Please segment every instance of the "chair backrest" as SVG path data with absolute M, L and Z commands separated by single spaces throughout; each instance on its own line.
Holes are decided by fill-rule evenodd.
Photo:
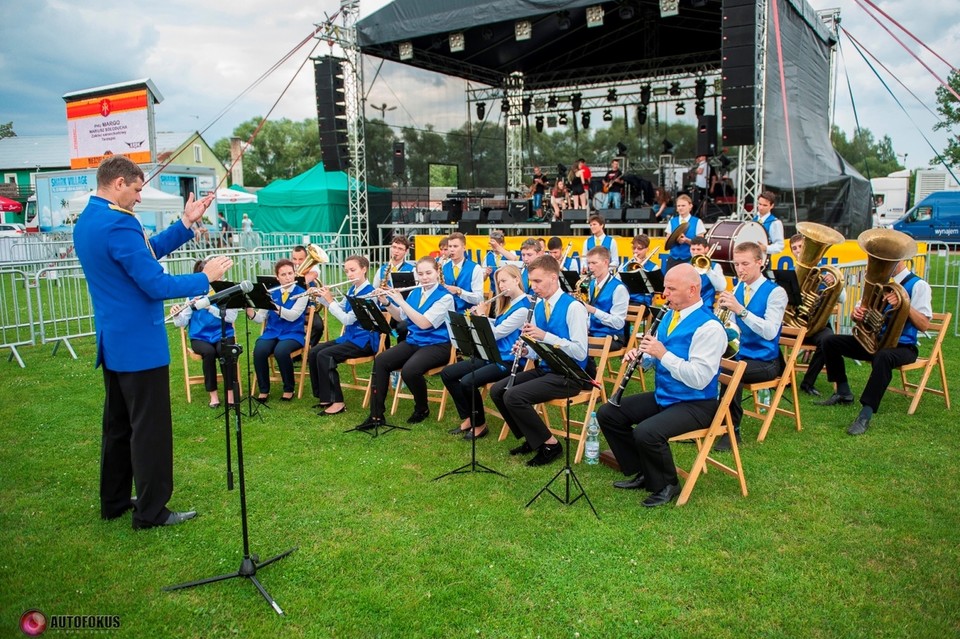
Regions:
M 779 346 L 787 351 L 784 356 L 786 366 L 785 370 L 794 365 L 801 349 L 800 348 L 806 335 L 806 327 L 793 327 L 783 326 L 779 340 Z
M 952 317 L 952 313 L 948 312 L 946 313 L 934 313 L 931 319 L 929 327 L 925 333 L 933 338 L 932 345 L 929 356 L 931 357 L 941 348 L 949 326 Z
M 646 313 L 646 306 L 642 304 L 631 304 L 628 309 L 626 320 L 631 326 L 630 331 L 630 337 L 624 349 L 628 351 L 636 347 L 638 341 L 641 328 L 643 324 Z
M 612 341 L 612 336 L 608 336 L 602 337 L 588 337 L 588 356 L 597 358 L 597 367 L 594 381 L 598 383 L 602 387 L 604 375 Z M 599 391 L 599 386 L 595 389 Z
M 739 393 L 738 387 L 746 367 L 746 362 L 727 359 L 722 359 L 720 365 L 720 373 L 719 382 L 726 390 L 720 397 L 720 407 L 728 406 L 736 394 Z

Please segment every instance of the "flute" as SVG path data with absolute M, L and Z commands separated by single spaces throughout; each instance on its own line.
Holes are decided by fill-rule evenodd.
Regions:
M 505 387 L 506 391 L 513 387 L 515 380 L 520 359 L 520 349 L 522 349 L 523 345 L 522 339 L 518 339 L 514 348 L 518 350 L 513 361 L 511 368 L 510 377 Z M 537 300 L 537 296 L 535 293 L 530 296 L 532 303 L 527 315 L 525 324 L 528 324 L 532 321 Z
M 386 294 L 386 290 L 382 288 L 382 289 L 363 295 L 356 296 L 359 299 L 370 299 L 381 296 Z M 420 284 L 412 286 L 388 289 L 402 293 L 424 287 L 426 285 Z
M 642 354 L 638 353 L 637 357 L 627 365 L 620 383 L 615 391 L 608 399 L 608 403 L 614 406 L 619 407 L 625 389 L 636 369 L 642 363 Z M 666 310 L 666 307 L 656 308 L 656 312 L 645 335 L 652 335 L 656 332 Z
M 342 282 L 337 283 L 321 287 L 312 287 L 301 293 L 292 296 L 291 299 L 297 299 L 304 296 L 310 296 L 315 297 L 320 295 L 320 288 L 333 289 L 345 285 L 355 283 L 351 280 L 347 280 Z

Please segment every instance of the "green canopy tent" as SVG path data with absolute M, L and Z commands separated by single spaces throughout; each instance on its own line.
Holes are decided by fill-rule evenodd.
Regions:
M 255 212 L 250 214 L 256 230 L 264 232 L 305 232 L 334 233 L 339 231 L 348 214 L 348 177 L 343 171 L 327 172 L 320 163 L 307 171 L 288 180 L 276 180 L 256 193 L 259 199 Z M 368 185 L 368 201 L 371 221 L 375 223 L 389 215 L 393 197 L 389 190 Z

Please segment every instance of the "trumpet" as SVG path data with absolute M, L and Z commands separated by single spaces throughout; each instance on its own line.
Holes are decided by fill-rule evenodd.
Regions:
M 382 288 L 367 294 L 356 296 L 359 299 L 370 299 L 381 296 L 386 294 L 387 290 L 384 286 Z M 401 293 L 425 287 L 425 284 L 418 284 L 413 286 L 388 289 Z
M 741 335 L 740 328 L 736 321 L 736 317 L 731 310 L 721 306 L 721 309 L 717 316 L 725 330 L 727 338 L 727 348 L 723 356 L 726 359 L 734 359 L 740 351 L 740 339 Z
M 647 263 L 652 261 L 653 257 L 662 249 L 659 246 L 654 248 L 652 252 L 642 261 L 639 261 L 632 257 L 625 265 L 623 270 L 626 272 L 631 272 L 644 269 Z
M 560 258 L 559 263 L 562 270 L 564 267 L 565 261 L 572 248 L 573 244 L 572 240 L 568 242 Z
M 636 369 L 642 363 L 642 354 L 638 353 L 636 359 L 629 363 L 626 368 L 618 386 L 612 395 L 607 399 L 609 404 L 619 407 L 625 389 Z M 654 335 L 668 307 L 660 307 L 653 310 L 654 314 L 645 336 Z

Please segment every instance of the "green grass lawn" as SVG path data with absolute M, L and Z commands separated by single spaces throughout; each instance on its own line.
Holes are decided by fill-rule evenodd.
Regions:
M 960 536 L 957 414 L 936 397 L 926 397 L 915 415 L 906 416 L 907 398 L 888 394 L 867 435 L 855 438 L 844 434 L 858 407 L 821 408 L 802 398 L 804 431 L 797 433 L 787 417 L 777 417 L 765 443 L 755 443 L 758 423 L 745 419 L 742 455 L 750 496 L 742 498 L 734 479 L 715 471 L 700 479 L 688 506 L 643 509 L 639 492 L 614 491 L 610 483 L 621 477 L 603 465 L 575 467 L 601 518 L 595 518 L 583 500 L 569 507 L 544 497 L 528 509 L 523 506 L 560 466 L 530 469 L 507 453 L 514 441 L 479 440 L 478 459 L 509 477 L 480 474 L 430 479 L 469 461 L 469 444 L 445 432 L 459 421 L 452 410 L 440 424 L 435 420 L 377 438 L 342 431 L 364 419 L 359 392 L 348 391 L 348 413 L 334 417 L 315 417 L 310 398 L 281 404 L 278 387 L 262 419 L 244 419 L 251 550 L 265 557 L 297 545 L 298 551 L 258 575 L 287 614 L 279 618 L 245 579 L 174 593 L 161 591 L 165 585 L 236 570 L 242 557 L 238 491 L 225 488 L 224 424 L 196 386 L 193 404 L 185 404 L 177 336 L 171 332 L 176 485 L 172 508 L 199 510 L 198 519 L 170 529 L 133 532 L 128 518 L 101 522 L 97 496 L 102 379 L 93 368 L 93 339 L 76 340 L 77 362 L 47 346 L 21 350 L 28 368 L 2 362 L 3 398 L 0 409 L 0 529 L 8 545 L 0 564 L 0 635 L 18 637 L 17 620 L 30 607 L 48 614 L 117 614 L 122 627 L 103 634 L 143 637 L 815 637 L 943 637 L 960 635 Z M 958 339 L 947 338 L 948 377 L 960 380 Z M 869 368 L 850 365 L 853 388 L 861 389 Z M 679 464 L 691 464 L 694 446 L 674 446 Z M 402 423 L 412 409 L 408 399 L 395 420 Z

